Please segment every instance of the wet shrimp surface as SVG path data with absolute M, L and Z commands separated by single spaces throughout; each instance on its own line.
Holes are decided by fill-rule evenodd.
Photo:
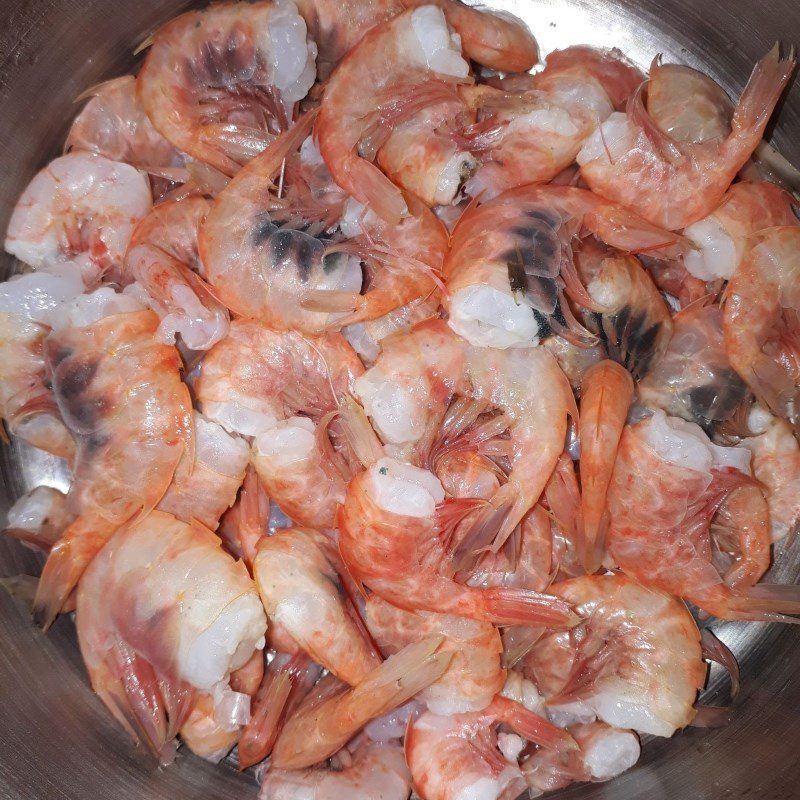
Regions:
M 609 781 L 635 766 L 648 739 L 725 723 L 731 709 L 702 703 L 711 661 L 729 672 L 731 707 L 740 688 L 737 660 L 708 627 L 713 620 L 786 624 L 800 616 L 800 587 L 765 583 L 775 545 L 796 536 L 800 514 L 800 226 L 796 196 L 774 177 L 800 178 L 788 163 L 760 174 L 762 136 L 796 66 L 792 50 L 766 52 L 736 99 L 699 71 L 656 58 L 645 72 L 621 52 L 574 44 L 544 57 L 523 21 L 451 0 L 231 0 L 180 15 L 152 34 L 140 71 L 88 88 L 61 155 L 30 179 L 9 220 L 4 249 L 20 261 L 18 274 L 0 285 L 0 412 L 7 435 L 64 460 L 72 476 L 67 493 L 38 486 L 12 506 L 3 533 L 46 555 L 42 574 L 3 580 L 45 631 L 59 615 L 73 613 L 88 682 L 130 739 L 166 769 L 179 749 L 248 772 L 259 800 L 511 800 L 557 792 L 573 783 Z

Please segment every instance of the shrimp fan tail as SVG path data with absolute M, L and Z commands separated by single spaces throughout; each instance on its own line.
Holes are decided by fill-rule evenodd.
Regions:
M 503 722 L 509 726 L 518 734 L 527 740 L 548 749 L 558 751 L 577 750 L 578 746 L 573 738 L 566 730 L 557 727 L 547 720 L 532 712 L 522 705 L 508 698 L 498 695 L 493 699 L 490 709 Z
M 518 624 L 559 628 L 571 628 L 578 622 L 578 618 L 564 600 L 550 595 L 541 594 L 531 590 L 500 587 L 492 587 L 484 589 L 476 589 L 481 593 L 483 609 L 487 620 L 498 625 L 514 625 Z

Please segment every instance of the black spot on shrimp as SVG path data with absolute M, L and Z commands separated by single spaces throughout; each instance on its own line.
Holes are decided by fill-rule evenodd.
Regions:
M 265 213 L 256 217 L 253 229 L 252 240 L 254 248 L 259 248 L 268 242 L 272 236 L 276 233 L 278 229 L 272 221 L 269 215 Z
M 646 375 L 658 351 L 658 346 L 664 326 L 661 322 L 651 323 L 648 313 L 635 311 L 629 306 L 625 306 L 614 315 L 592 314 L 593 326 L 605 344 L 609 356 L 630 371 L 635 380 L 639 380 Z
M 300 231 L 289 229 L 278 229 L 272 236 L 269 243 L 272 250 L 272 265 L 277 269 L 295 270 L 300 280 L 304 283 L 308 281 L 313 272 L 321 266 L 325 247 L 319 240 Z
M 696 421 L 705 427 L 714 423 L 725 421 L 731 418 L 744 401 L 747 394 L 747 387 L 738 375 L 733 370 L 724 370 L 715 376 L 715 381 L 701 386 L 693 387 L 683 394 L 682 399 L 689 412 Z
M 97 359 L 87 360 L 78 360 L 66 365 L 61 371 L 58 377 L 57 387 L 58 397 L 67 402 L 74 400 L 86 393 L 89 384 L 95 376 L 99 365 Z

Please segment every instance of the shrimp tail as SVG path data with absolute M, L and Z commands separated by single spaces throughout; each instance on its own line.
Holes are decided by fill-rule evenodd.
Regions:
M 547 720 L 529 710 L 521 704 L 498 694 L 492 701 L 487 711 L 496 715 L 498 719 L 509 726 L 518 734 L 527 740 L 548 749 L 565 752 L 578 749 L 578 745 L 570 734 L 564 729 L 557 727 Z
M 266 510 L 261 501 L 263 490 L 254 467 L 249 465 L 246 472 L 240 498 L 240 507 L 241 513 L 237 533 L 243 558 L 251 574 L 259 543 L 266 535 L 269 519 L 269 501 L 267 497 Z
M 408 207 L 402 191 L 376 166 L 353 153 L 347 161 L 347 171 L 349 188 L 358 201 L 362 203 L 388 224 L 395 225 L 399 224 L 402 218 L 408 215 Z
M 345 395 L 340 399 L 339 420 L 347 442 L 358 462 L 366 469 L 383 457 L 383 448 L 368 419 L 361 405 L 351 395 Z
M 646 221 L 634 212 L 614 204 L 601 204 L 584 216 L 585 227 L 607 244 L 622 251 L 633 253 L 648 253 L 664 258 L 680 258 L 694 247 L 689 240 L 677 233 L 663 229 Z
M 750 621 L 779 622 L 794 624 L 800 624 L 800 619 L 796 618 L 800 613 L 800 586 L 790 585 L 758 584 L 741 595 L 732 595 L 722 602 L 723 608 L 715 608 L 716 604 L 703 604 L 704 610 L 723 618 Z
M 51 549 L 39 582 L 33 608 L 33 616 L 37 625 L 47 630 L 58 615 L 88 565 L 115 531 L 117 526 L 100 517 L 85 515 L 75 520 L 64 532 L 61 538 Z
M 497 625 L 512 625 L 519 624 L 560 628 L 572 628 L 579 622 L 579 618 L 565 601 L 553 596 L 539 593 L 532 590 L 500 587 L 492 587 L 479 590 L 482 598 L 483 609 L 487 619 Z

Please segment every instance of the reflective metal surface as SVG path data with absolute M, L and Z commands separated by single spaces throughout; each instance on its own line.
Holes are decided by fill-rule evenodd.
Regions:
M 224 767 L 213 767 L 184 753 L 171 768 L 159 770 L 129 742 L 88 689 L 70 619 L 61 619 L 46 637 L 34 629 L 18 606 L 0 591 L 0 800 L 92 800 L 96 797 L 145 800 L 222 800 L 256 796 L 252 780 Z M 0 11 L 0 229 L 4 231 L 16 197 L 36 170 L 57 152 L 74 109 L 73 98 L 90 85 L 133 67 L 132 49 L 157 25 L 191 4 L 183 0 L 1 0 Z M 719 730 L 689 730 L 671 739 L 648 742 L 638 767 L 607 785 L 572 787 L 556 797 L 665 800 L 715 800 L 744 797 L 783 800 L 800 797 L 800 679 L 794 677 L 800 654 L 800 631 L 795 627 L 725 624 L 713 626 L 740 658 L 743 688 L 732 724 Z M 778 39 L 800 44 L 800 5 L 794 0 L 703 0 L 496 0 L 490 4 L 516 13 L 529 23 L 545 51 L 579 42 L 618 46 L 645 67 L 656 53 L 705 69 L 734 94 L 743 86 L 753 62 Z M 41 482 L 64 488 L 68 475 L 60 464 L 14 445 L 1 451 L 0 513 L 23 491 Z M 773 140 L 787 158 L 800 165 L 800 87 L 796 83 L 785 99 Z M 12 542 L 0 541 L 0 575 L 35 572 L 37 560 Z M 778 554 L 771 580 L 789 582 L 798 578 L 797 558 Z M 705 701 L 726 702 L 727 681 L 714 671 Z M 7 275 L 15 266 L 3 255 L 0 274 Z

